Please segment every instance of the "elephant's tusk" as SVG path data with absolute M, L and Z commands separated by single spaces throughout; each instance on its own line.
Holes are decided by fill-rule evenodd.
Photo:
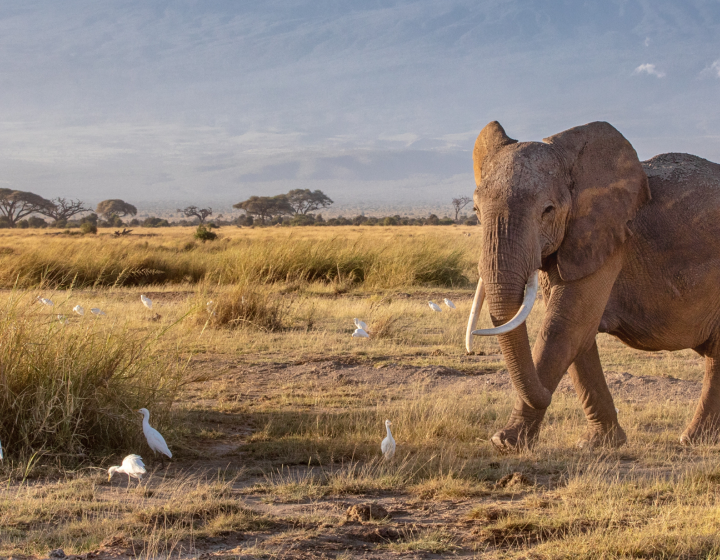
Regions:
M 529 279 L 526 285 L 524 300 L 520 308 L 514 317 L 509 321 L 503 325 L 493 328 L 487 329 L 473 330 L 470 334 L 480 336 L 490 336 L 503 334 L 512 331 L 524 322 L 527 318 L 532 310 L 536 298 L 538 287 L 538 271 L 535 271 Z M 473 319 L 475 314 L 475 308 L 471 314 L 471 319 Z
M 466 349 L 468 353 L 472 351 L 472 332 L 476 326 L 480 311 L 482 307 L 485 295 L 485 288 L 481 277 L 478 282 L 478 283 L 471 310 L 466 331 Z

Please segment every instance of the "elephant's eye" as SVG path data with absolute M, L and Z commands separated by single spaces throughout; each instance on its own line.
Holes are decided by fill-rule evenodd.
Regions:
M 554 205 L 549 204 L 551 205 L 546 206 L 543 212 L 542 217 L 544 219 L 550 217 L 553 213 L 555 209 Z

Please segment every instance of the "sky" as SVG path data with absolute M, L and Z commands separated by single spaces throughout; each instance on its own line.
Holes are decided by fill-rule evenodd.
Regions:
M 720 0 L 563 1 L 533 0 L 300 0 L 294 1 L 160 0 L 4 0 L 0 5 L 0 187 L 32 191 L 47 197 L 77 197 L 92 204 L 107 198 L 121 198 L 134 204 L 228 205 L 254 195 L 274 195 L 296 188 L 321 189 L 336 202 L 336 208 L 418 207 L 448 203 L 453 196 L 473 194 L 472 152 L 475 136 L 489 121 L 498 120 L 513 139 L 536 140 L 590 121 L 608 120 L 630 140 L 642 160 L 664 152 L 689 152 L 720 163 Z

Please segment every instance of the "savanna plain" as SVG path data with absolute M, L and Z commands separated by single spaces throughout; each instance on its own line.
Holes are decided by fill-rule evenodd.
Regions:
M 41 230 L 0 230 L 0 437 L 6 456 L 0 464 L 0 557 L 45 558 L 55 548 L 82 558 L 430 558 L 448 556 L 475 558 L 720 558 L 720 446 L 712 441 L 686 448 L 677 439 L 694 411 L 703 373 L 702 359 L 691 351 L 646 353 L 630 349 L 607 335 L 598 335 L 601 358 L 629 443 L 620 449 L 581 451 L 574 446 L 585 427 L 584 414 L 567 378 L 556 392 L 536 447 L 511 455 L 497 455 L 488 439 L 509 416 L 514 396 L 496 339 L 475 340 L 474 355 L 464 352 L 464 331 L 477 277 L 478 229 L 470 226 L 374 227 L 220 228 L 217 241 L 194 241 L 192 228 L 136 229 L 128 236 L 51 234 Z M 163 465 L 145 443 L 138 407 L 151 410 L 150 422 L 165 436 L 174 457 Z M 149 471 L 140 483 L 117 474 L 108 482 L 107 469 L 131 452 L 143 456 Z M 392 461 L 384 461 L 379 450 L 389 418 L 398 449 Z M 545 308 L 540 300 L 528 322 L 531 338 L 536 334 Z M 355 316 L 367 322 L 370 339 L 352 337 Z M 140 304 L 141 293 L 153 300 L 152 310 Z M 443 305 L 440 314 L 428 308 L 428 299 Z M 77 304 L 86 309 L 83 317 L 72 311 Z M 455 302 L 454 311 L 442 303 L 445 297 Z

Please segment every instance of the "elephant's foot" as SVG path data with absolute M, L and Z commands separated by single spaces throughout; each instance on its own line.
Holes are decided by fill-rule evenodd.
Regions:
M 581 449 L 590 449 L 602 447 L 616 448 L 621 446 L 626 443 L 627 437 L 623 429 L 616 422 L 608 425 L 598 425 L 589 427 L 585 434 L 579 439 L 576 445 Z
M 532 448 L 537 441 L 540 428 L 545 410 L 530 412 L 526 411 L 521 415 L 514 411 L 506 426 L 491 437 L 491 442 L 496 449 L 502 453 L 516 452 L 524 448 Z
M 689 445 L 700 443 L 712 443 L 717 442 L 720 437 L 720 418 L 713 416 L 702 419 L 694 419 L 680 437 L 680 444 Z

